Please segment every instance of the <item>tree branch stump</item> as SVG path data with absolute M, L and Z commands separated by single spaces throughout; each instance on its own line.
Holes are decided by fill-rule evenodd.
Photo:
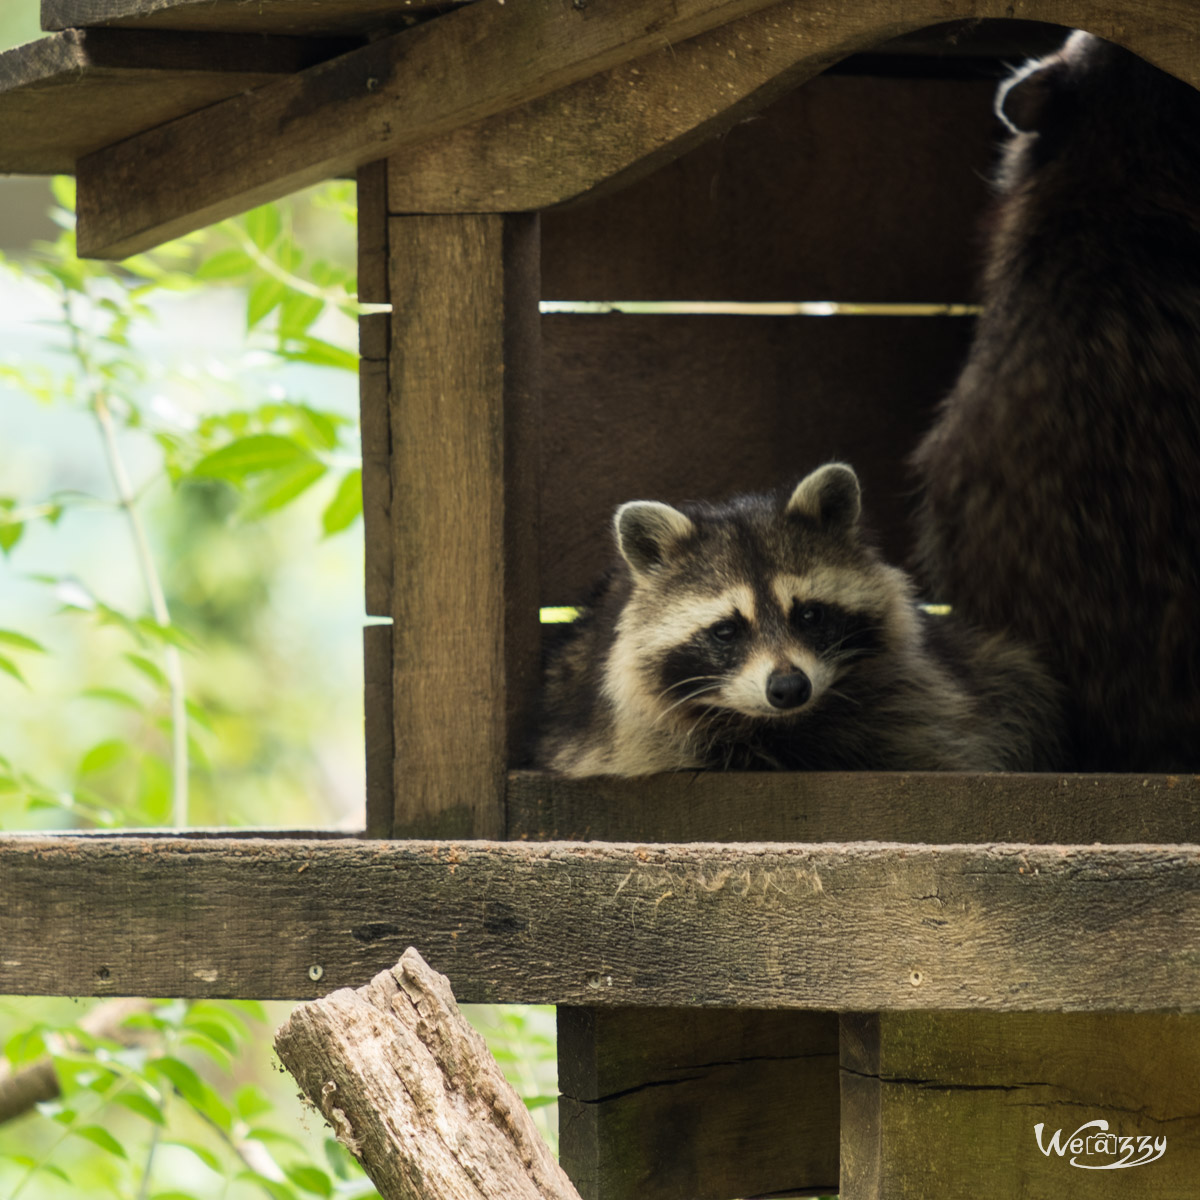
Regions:
M 357 990 L 341 989 L 320 1000 L 300 1004 L 277 1033 L 275 1043 L 279 1057 L 340 1140 L 359 1161 L 385 1200 L 579 1200 L 578 1194 L 536 1131 L 525 1105 L 505 1079 L 483 1040 L 462 1017 L 447 979 L 429 967 L 417 951 L 410 947 L 396 965 Z

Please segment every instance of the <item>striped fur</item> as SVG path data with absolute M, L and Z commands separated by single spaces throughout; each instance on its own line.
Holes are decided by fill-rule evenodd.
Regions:
M 1040 769 L 1055 758 L 1056 703 L 1053 687 L 1027 652 L 1000 639 L 982 639 L 919 610 L 908 577 L 881 561 L 862 533 L 858 482 L 850 467 L 831 463 L 805 478 L 790 495 L 740 497 L 725 504 L 688 504 L 675 509 L 649 501 L 623 505 L 614 518 L 619 561 L 590 609 L 549 665 L 537 765 L 569 775 L 639 775 L 679 769 Z

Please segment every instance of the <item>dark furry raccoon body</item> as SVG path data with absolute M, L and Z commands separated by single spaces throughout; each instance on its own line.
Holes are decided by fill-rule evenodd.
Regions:
M 917 607 L 908 576 L 882 562 L 861 534 L 859 485 L 851 468 L 831 463 L 805 478 L 789 496 L 747 496 L 722 505 L 626 504 L 614 517 L 620 561 L 594 606 L 549 665 L 537 764 L 568 775 L 639 775 L 686 768 L 1043 770 L 1056 756 L 1055 688 L 1028 653 L 1000 638 L 979 638 L 945 619 L 928 617 Z
M 975 342 L 962 375 L 915 459 L 924 492 L 919 524 L 920 571 L 933 594 L 982 628 L 1011 631 L 1036 646 L 1064 686 L 1076 766 L 1086 769 L 1176 769 L 1200 761 L 1200 94 L 1115 46 L 1075 33 L 1059 53 L 1026 68 L 999 91 L 996 108 L 1014 130 L 998 174 L 999 200 Z

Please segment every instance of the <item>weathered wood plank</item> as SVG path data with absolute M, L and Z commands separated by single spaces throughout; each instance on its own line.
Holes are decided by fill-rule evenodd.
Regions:
M 393 162 L 393 189 L 398 211 L 488 211 L 546 207 L 631 182 L 710 137 L 718 135 L 787 90 L 847 56 L 948 18 L 1027 18 L 1087 29 L 1124 44 L 1193 83 L 1200 83 L 1194 52 L 1199 44 L 1196 13 L 1182 0 L 1148 9 L 1145 0 L 1122 5 L 1084 0 L 1031 0 L 1018 4 L 964 0 L 950 6 L 935 0 L 919 4 L 882 3 L 828 6 L 793 0 L 671 48 L 415 147 L 411 155 Z M 930 40 L 917 38 L 906 49 L 928 50 Z M 1189 44 L 1187 54 L 1172 43 Z M 552 155 L 540 150 L 553 144 Z
M 357 174 L 357 296 L 361 303 L 381 304 L 389 302 L 387 236 L 388 211 L 387 204 L 387 168 L 385 162 L 376 162 L 360 168 Z M 359 322 L 359 356 L 366 359 L 387 359 L 389 351 L 390 318 L 385 312 L 360 315 Z
M 191 31 L 233 31 L 249 33 L 361 35 L 408 25 L 417 17 L 426 17 L 459 5 L 465 0 L 41 0 L 41 22 L 44 29 L 52 30 L 102 25 L 137 28 Z
M 606 777 L 572 780 L 540 772 L 514 772 L 509 776 L 507 837 L 524 839 L 669 842 L 813 842 L 870 841 L 928 843 L 1029 842 L 1043 844 L 1181 843 L 1195 840 L 1200 826 L 1200 778 L 1191 776 L 962 774 L 947 772 L 900 774 L 864 772 L 828 773 L 688 772 L 634 780 Z
M 925 1200 L 929 1196 L 1054 1197 L 1064 1200 L 1115 1200 L 1133 1195 L 1150 1200 L 1169 1200 L 1193 1194 L 1200 1171 L 1200 1127 L 1196 1080 L 1200 1073 L 1200 1018 L 1196 1014 L 1128 1013 L 891 1013 L 842 1019 L 842 1199 L 847 1200 Z M 1082 1125 L 1107 1121 L 1107 1132 L 1126 1137 L 1165 1138 L 1165 1152 L 1159 1160 L 1125 1170 L 1097 1169 L 1122 1157 L 1084 1143 L 1062 1155 L 1039 1150 L 1035 1128 L 1041 1124 L 1043 1148 L 1061 1131 L 1059 1145 L 1065 1147 Z M 1103 1131 L 1094 1127 L 1081 1130 L 1081 1140 Z
M 683 1009 L 588 1009 L 558 1008 L 560 1160 L 585 1200 L 720 1200 L 741 1196 L 827 1194 L 837 1191 L 839 1113 L 837 1019 L 834 1014 Z
M 364 628 L 364 715 L 366 758 L 366 835 L 371 838 L 387 838 L 391 837 L 395 805 L 394 794 L 394 746 L 392 676 L 393 652 L 392 627 L 388 625 L 369 625 Z
M 34 174 L 73 172 L 79 157 L 236 94 L 246 92 L 342 52 L 346 44 L 289 38 L 251 38 L 218 34 L 191 36 L 167 33 L 124 33 L 70 30 L 0 53 L 0 172 Z
M 395 835 L 499 836 L 503 829 L 503 791 L 510 750 L 524 742 L 524 723 L 537 686 L 537 468 L 538 234 L 536 217 L 395 217 L 389 233 L 393 319 L 389 396 L 391 444 L 396 792 Z
M 8 836 L 0 840 L 0 994 L 124 994 L 305 998 L 367 981 L 411 944 L 451 982 L 461 1000 L 598 1006 L 735 1007 L 829 1010 L 1151 1011 L 1200 1009 L 1200 846 L 925 846 L 880 844 L 669 846 L 591 844 L 215 841 Z
M 986 182 L 995 155 L 994 80 L 898 79 L 829 75 L 812 80 L 745 121 L 622 191 L 543 215 L 543 295 L 550 300 L 651 300 L 964 302 L 975 298 L 980 264 L 979 225 L 990 196 Z M 818 338 L 829 332 L 816 321 Z
M 667 501 L 716 497 L 794 483 L 807 471 L 832 458 L 850 461 L 863 481 L 865 511 L 886 555 L 900 563 L 907 557 L 910 535 L 906 515 L 912 488 L 904 460 L 930 423 L 933 408 L 950 387 L 969 344 L 973 322 L 964 318 L 617 316 L 548 315 L 543 320 L 543 605 L 578 603 L 611 561 L 611 516 L 617 504 L 637 498 Z
M 295 77 L 146 132 L 80 161 L 79 244 L 83 255 L 118 258 L 334 175 L 382 158 L 406 146 L 521 104 L 668 43 L 686 39 L 768 5 L 772 0 L 676 0 L 667 11 L 655 0 L 613 0 L 603 6 L 566 6 L 558 0 L 526 0 L 522 5 L 474 4 L 402 33 L 394 34 Z

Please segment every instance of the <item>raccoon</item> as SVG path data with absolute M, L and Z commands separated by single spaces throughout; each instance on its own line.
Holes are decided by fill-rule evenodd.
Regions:
M 997 112 L 1011 130 L 999 169 L 981 315 L 967 364 L 914 458 L 920 485 L 917 574 L 929 592 L 984 629 L 1011 632 L 1034 646 L 1065 690 L 1072 765 L 1083 770 L 1193 769 L 1200 758 L 1200 93 L 1121 49 L 1084 33 L 1073 33 L 1058 52 L 1019 71 L 998 90 Z
M 537 765 L 571 776 L 636 775 L 693 768 L 739 769 L 1030 770 L 1042 768 L 1056 756 L 1056 698 L 1052 683 L 1028 653 L 1000 638 L 984 638 L 920 611 L 908 576 L 881 561 L 862 531 L 860 485 L 851 467 L 833 462 L 811 473 L 788 495 L 739 497 L 724 504 L 669 505 L 641 500 L 622 505 L 613 519 L 619 560 L 591 610 L 549 665 Z

